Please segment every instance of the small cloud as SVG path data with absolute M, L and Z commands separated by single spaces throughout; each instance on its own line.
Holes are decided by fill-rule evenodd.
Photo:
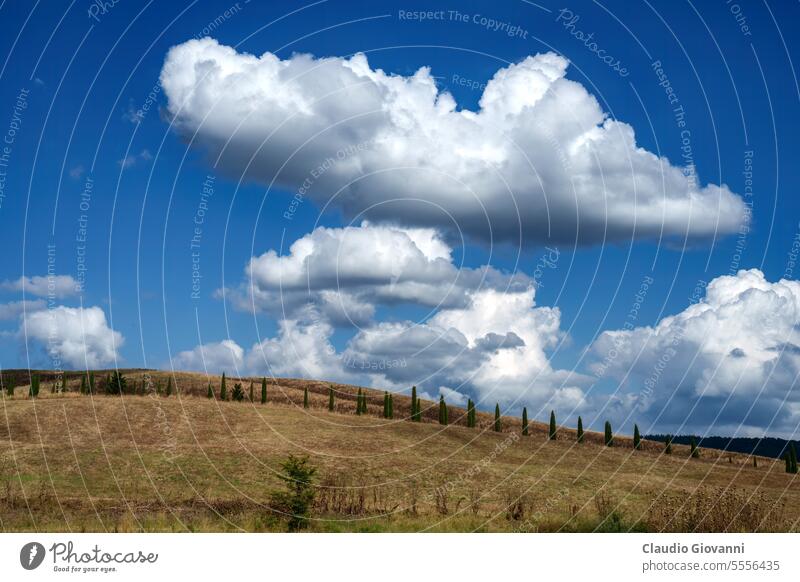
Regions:
M 136 162 L 142 161 L 147 162 L 152 160 L 153 158 L 152 154 L 150 153 L 148 149 L 144 149 L 137 154 L 133 154 L 126 157 L 117 162 L 124 168 L 128 168 L 132 167 L 138 163 Z
M 127 109 L 123 114 L 122 118 L 134 124 L 138 124 L 143 120 L 144 116 L 143 112 L 135 107 L 135 101 L 131 98 L 128 103 Z
M 23 292 L 41 297 L 48 297 L 48 296 L 60 298 L 76 295 L 80 288 L 79 284 L 71 275 L 54 275 L 46 276 L 21 277 L 15 280 L 7 280 L 0 283 L 0 289 L 11 291 Z

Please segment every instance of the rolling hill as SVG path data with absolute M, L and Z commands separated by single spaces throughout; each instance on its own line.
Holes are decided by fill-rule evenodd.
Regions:
M 612 447 L 603 446 L 603 434 L 587 432 L 585 442 L 578 445 L 573 429 L 559 427 L 556 440 L 547 439 L 547 425 L 531 422 L 529 436 L 521 436 L 520 419 L 502 418 L 502 432 L 492 432 L 493 416 L 478 412 L 477 428 L 467 428 L 465 410 L 450 406 L 448 427 L 437 424 L 437 403 L 423 401 L 423 423 L 409 422 L 410 398 L 394 396 L 394 419 L 382 419 L 383 392 L 362 388 L 368 399 L 367 415 L 354 415 L 358 387 L 294 379 L 270 380 L 267 404 L 260 404 L 260 380 L 254 378 L 256 402 L 219 401 L 219 377 L 125 369 L 129 393 L 121 396 L 100 394 L 106 371 L 97 371 L 97 395 L 79 395 L 80 373 L 66 374 L 67 391 L 50 393 L 54 376 L 43 371 L 40 397 L 31 400 L 27 394 L 29 371 L 3 371 L 3 387 L 16 386 L 13 397 L 3 392 L 0 435 L 0 527 L 5 531 L 277 531 L 285 529 L 285 518 L 271 506 L 271 493 L 281 488 L 280 465 L 288 455 L 306 455 L 317 470 L 315 507 L 308 527 L 318 531 L 796 531 L 800 498 L 796 475 L 787 475 L 781 461 L 735 453 L 703 449 L 699 459 L 690 458 L 688 447 L 678 445 L 666 456 L 661 443 L 644 441 L 642 450 L 634 451 L 630 439 L 616 436 Z M 248 393 L 251 378 L 227 378 L 228 391 L 239 381 Z M 327 411 L 330 386 L 336 394 L 335 412 Z M 174 378 L 176 393 L 164 396 L 169 377 Z M 302 408 L 304 389 L 309 392 L 309 409 Z M 216 398 L 206 399 L 209 381 Z

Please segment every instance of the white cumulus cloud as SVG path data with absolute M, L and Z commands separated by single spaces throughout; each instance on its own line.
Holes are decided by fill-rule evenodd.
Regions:
M 648 237 L 707 237 L 735 231 L 746 218 L 744 202 L 725 185 L 703 184 L 666 159 L 637 146 L 632 126 L 609 117 L 582 84 L 566 78 L 568 60 L 552 53 L 534 55 L 497 71 L 484 89 L 477 112 L 459 108 L 450 93 L 440 92 L 428 67 L 407 77 L 372 68 L 362 53 L 349 58 L 318 58 L 300 53 L 283 60 L 268 52 L 260 56 L 241 53 L 208 37 L 174 46 L 167 55 L 160 76 L 173 126 L 231 174 L 293 190 L 300 189 L 321 204 L 331 202 L 349 215 L 453 231 L 457 228 L 480 240 L 593 242 Z
M 621 413 L 629 413 L 655 421 L 662 430 L 708 431 L 712 434 L 763 434 L 764 430 L 793 433 L 800 422 L 800 393 L 795 389 L 800 365 L 800 282 L 785 280 L 770 283 L 758 269 L 739 271 L 736 276 L 720 276 L 707 285 L 705 296 L 676 315 L 663 318 L 655 326 L 604 332 L 590 349 L 595 358 L 594 371 L 625 381 L 616 403 Z
M 79 369 L 104 367 L 117 361 L 119 357 L 118 350 L 124 343 L 123 335 L 109 327 L 103 310 L 99 307 L 74 308 L 63 306 L 58 306 L 51 309 L 36 311 L 27 315 L 23 321 L 20 331 L 20 336 L 34 342 L 47 354 L 51 367 L 73 368 Z

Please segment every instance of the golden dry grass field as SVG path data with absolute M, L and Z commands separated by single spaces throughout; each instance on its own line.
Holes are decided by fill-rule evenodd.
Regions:
M 178 392 L 164 397 L 168 373 L 125 370 L 129 388 L 147 379 L 151 388 L 142 395 L 78 395 L 79 375 L 69 375 L 66 392 L 50 393 L 46 374 L 38 399 L 28 398 L 28 386 L 18 379 L 13 397 L 3 392 L 0 417 L 0 531 L 284 531 L 286 520 L 270 506 L 270 494 L 283 486 L 277 474 L 288 454 L 306 455 L 317 469 L 311 531 L 797 531 L 800 498 L 798 476 L 785 474 L 782 461 L 759 457 L 755 468 L 752 457 L 703 449 L 699 459 L 692 459 L 686 447 L 675 445 L 671 456 L 663 454 L 663 444 L 643 441 L 643 450 L 634 451 L 629 438 L 615 437 L 614 447 L 604 447 L 602 434 L 587 433 L 585 443 L 577 444 L 574 430 L 560 426 L 556 441 L 547 440 L 547 426 L 532 422 L 530 436 L 520 436 L 520 419 L 502 418 L 503 433 L 492 432 L 493 416 L 478 413 L 478 428 L 466 428 L 464 409 L 450 408 L 450 426 L 438 425 L 436 403 L 423 401 L 424 422 L 409 422 L 410 398 L 394 396 L 394 420 L 382 419 L 383 392 L 369 391 L 368 415 L 355 416 L 356 387 L 335 384 L 336 412 L 327 411 L 329 383 L 294 380 L 270 381 L 267 405 L 260 404 L 260 380 L 255 379 L 255 402 L 227 402 L 205 398 L 209 380 L 218 396 L 220 378 L 188 373 L 174 374 Z M 227 379 L 228 392 L 240 381 L 248 393 L 250 379 Z M 303 388 L 309 388 L 310 408 L 303 409 Z

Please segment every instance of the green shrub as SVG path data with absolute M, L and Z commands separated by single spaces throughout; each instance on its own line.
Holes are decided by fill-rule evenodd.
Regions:
M 282 473 L 277 476 L 284 482 L 285 490 L 272 493 L 271 497 L 273 507 L 282 513 L 288 516 L 288 531 L 293 532 L 307 527 L 315 497 L 314 480 L 316 468 L 310 465 L 307 457 L 297 457 L 290 455 L 281 465 Z
M 213 399 L 214 397 L 214 395 L 211 383 L 209 381 L 207 388 L 207 398 L 209 399 Z
M 549 440 L 555 440 L 557 431 L 555 412 L 551 410 L 550 420 L 549 425 Z
M 699 449 L 698 449 L 696 441 L 694 437 L 691 437 L 690 444 L 690 449 L 691 453 L 690 454 L 692 458 L 699 458 L 700 456 Z
M 114 395 L 120 395 L 126 392 L 127 383 L 126 380 L 118 370 L 115 370 L 108 380 L 106 388 L 106 393 Z
M 29 395 L 32 399 L 39 395 L 40 387 L 40 380 L 38 374 L 34 374 L 31 378 L 31 382 L 29 390 Z
M 605 446 L 609 447 L 613 446 L 613 436 L 611 424 L 608 420 L 605 423 L 605 429 L 604 440 Z
M 522 432 L 523 436 L 528 436 L 529 432 L 528 427 L 528 421 L 527 408 L 525 407 L 523 408 L 522 417 Z
M 664 453 L 670 455 L 672 454 L 672 436 L 668 435 L 667 434 L 665 441 L 665 449 Z
M 578 417 L 577 428 L 577 442 L 579 443 L 583 443 L 584 441 L 584 432 L 582 420 L 581 416 Z
M 170 376 L 167 383 L 165 396 L 168 397 L 172 395 L 173 389 L 172 377 Z
M 245 394 L 241 383 L 235 383 L 231 396 L 232 401 L 241 402 L 245 399 Z

